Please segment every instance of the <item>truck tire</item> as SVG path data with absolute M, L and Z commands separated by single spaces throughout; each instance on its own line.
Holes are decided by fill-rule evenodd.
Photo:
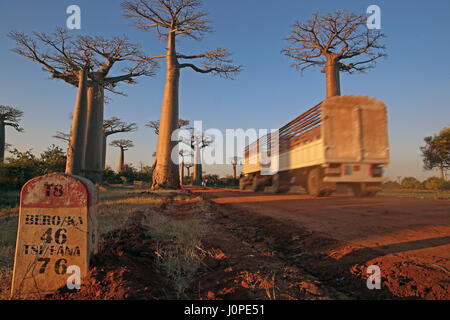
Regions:
M 307 179 L 307 190 L 310 195 L 314 197 L 321 197 L 326 195 L 327 191 L 323 182 L 323 176 L 322 171 L 321 169 L 316 167 L 309 171 Z
M 250 177 L 241 177 L 239 180 L 239 189 L 242 191 L 246 189 L 247 187 L 248 186 L 252 184 L 252 181 Z
M 253 178 L 252 189 L 253 192 L 257 192 L 261 190 L 261 184 L 259 180 L 259 178 L 256 174 Z
M 285 181 L 283 181 L 281 174 L 277 174 L 272 177 L 272 183 L 271 187 L 273 192 L 276 193 L 281 193 L 286 192 L 289 190 L 289 186 L 287 185 L 286 185 Z

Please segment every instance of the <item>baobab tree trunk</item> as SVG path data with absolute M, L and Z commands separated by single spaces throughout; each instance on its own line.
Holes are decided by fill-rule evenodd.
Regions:
M 120 148 L 120 155 L 118 169 L 118 173 L 121 173 L 124 167 L 124 148 Z
M 6 128 L 4 121 L 0 121 L 0 163 L 3 163 L 4 159 L 6 144 L 6 132 L 5 134 Z
M 236 177 L 236 170 L 237 164 L 233 164 L 233 178 L 235 181 Z
M 172 152 L 174 152 L 174 156 L 178 156 L 177 145 L 177 141 L 172 141 L 172 134 L 177 128 L 179 112 L 178 96 L 180 72 L 176 56 L 175 41 L 175 37 L 174 32 L 170 32 L 169 36 L 166 63 L 167 61 L 167 72 L 160 121 L 160 128 L 159 132 L 156 156 L 156 165 L 153 172 L 152 185 L 152 189 L 180 189 L 179 181 L 178 166 L 172 160 Z
M 87 84 L 87 71 L 83 68 L 79 73 L 79 81 L 77 97 L 73 116 L 68 150 L 67 155 L 66 168 L 65 172 L 68 174 L 79 175 L 84 175 L 86 139 L 87 102 L 87 92 L 86 88 Z
M 200 149 L 197 143 L 194 148 L 194 165 L 193 184 L 196 185 L 201 185 L 202 181 L 202 171 L 201 158 Z
M 190 177 L 190 167 L 186 167 L 187 171 L 187 176 Z
M 180 170 L 179 168 L 180 175 L 180 186 L 184 185 L 183 184 L 184 172 L 184 161 L 182 157 L 180 164 Z
M 91 180 L 92 182 L 100 184 L 102 182 L 103 154 L 103 129 L 104 103 L 104 90 L 103 85 L 97 81 L 101 79 L 101 74 L 94 74 L 93 77 L 92 85 L 88 87 L 87 102 L 88 107 L 87 124 L 87 137 L 85 163 L 85 176 Z
M 327 90 L 327 98 L 328 98 L 341 95 L 340 86 L 339 62 L 333 57 L 327 57 L 327 62 L 325 67 Z
M 102 149 L 102 170 L 104 170 L 106 165 L 106 155 L 107 139 L 107 134 L 106 136 L 103 132 L 103 139 L 102 144 L 103 142 Z

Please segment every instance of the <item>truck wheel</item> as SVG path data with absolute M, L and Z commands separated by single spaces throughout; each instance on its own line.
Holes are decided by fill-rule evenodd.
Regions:
M 241 190 L 245 190 L 247 187 L 248 186 L 252 184 L 252 182 L 251 178 L 247 177 L 241 177 L 239 180 L 239 189 Z
M 259 177 L 256 175 L 253 177 L 252 190 L 254 192 L 260 191 L 261 187 L 261 185 L 259 181 Z
M 318 168 L 314 168 L 308 173 L 307 184 L 307 190 L 310 195 L 314 197 L 321 197 L 325 195 L 326 193 L 325 187 L 323 182 L 323 178 L 322 171 Z
M 283 183 L 283 180 L 280 174 L 277 174 L 272 177 L 272 190 L 274 193 L 278 193 L 287 192 L 289 189 L 289 187 Z

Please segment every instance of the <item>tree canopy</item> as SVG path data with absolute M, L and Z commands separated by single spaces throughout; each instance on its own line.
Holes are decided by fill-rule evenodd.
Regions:
M 440 131 L 439 135 L 429 136 L 424 138 L 426 145 L 420 148 L 422 155 L 425 170 L 432 170 L 438 168 L 441 170 L 441 178 L 444 179 L 444 171 L 450 169 L 450 128 L 445 128 Z
M 14 108 L 10 106 L 0 105 L 0 121 L 2 125 L 9 126 L 13 127 L 16 131 L 22 132 L 23 128 L 20 127 L 19 123 L 24 113 L 20 110 L 16 108 Z
M 18 45 L 12 51 L 42 65 L 44 71 L 49 72 L 53 78 L 60 79 L 74 86 L 78 86 L 79 80 L 79 71 L 85 67 L 88 71 L 88 79 L 92 81 L 94 73 L 103 74 L 102 85 L 109 91 L 122 94 L 114 89 L 119 82 L 134 83 L 137 76 L 151 76 L 155 74 L 157 64 L 142 53 L 138 44 L 131 43 L 127 37 L 113 37 L 109 39 L 99 36 L 72 36 L 70 32 L 61 28 L 57 28 L 52 34 L 34 32 L 32 37 L 22 32 L 12 31 L 7 35 Z M 108 76 L 114 66 L 120 62 L 123 67 L 120 74 L 115 76 Z
M 110 144 L 110 146 L 119 147 L 120 149 L 125 151 L 134 146 L 133 142 L 131 140 L 121 139 L 119 140 L 113 140 Z
M 327 60 L 333 59 L 338 64 L 340 71 L 351 73 L 358 71 L 364 71 L 375 66 L 376 62 L 379 58 L 386 57 L 385 47 L 380 40 L 386 36 L 378 30 L 369 30 L 366 25 L 367 17 L 363 14 L 358 15 L 344 10 L 339 11 L 322 15 L 318 12 L 314 14 L 313 18 L 305 22 L 296 21 L 292 26 L 290 36 L 286 38 L 288 45 L 281 51 L 287 56 L 293 59 L 292 65 L 303 71 L 310 67 L 326 65 Z
M 105 136 L 107 136 L 118 133 L 128 132 L 132 132 L 137 130 L 138 128 L 136 123 L 127 123 L 123 121 L 116 117 L 112 117 L 112 118 L 104 120 L 103 125 L 103 131 Z

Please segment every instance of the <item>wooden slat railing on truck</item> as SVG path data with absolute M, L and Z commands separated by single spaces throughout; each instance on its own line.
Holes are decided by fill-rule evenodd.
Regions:
M 320 138 L 321 134 L 321 103 L 313 107 L 279 129 L 278 136 L 278 143 L 275 139 L 273 135 L 269 133 L 247 146 L 245 150 L 245 159 L 248 159 L 252 155 L 258 155 L 258 162 L 259 160 L 259 151 L 264 151 L 267 156 L 271 156 L 271 151 L 276 150 L 280 153 L 286 152 L 299 145 Z

